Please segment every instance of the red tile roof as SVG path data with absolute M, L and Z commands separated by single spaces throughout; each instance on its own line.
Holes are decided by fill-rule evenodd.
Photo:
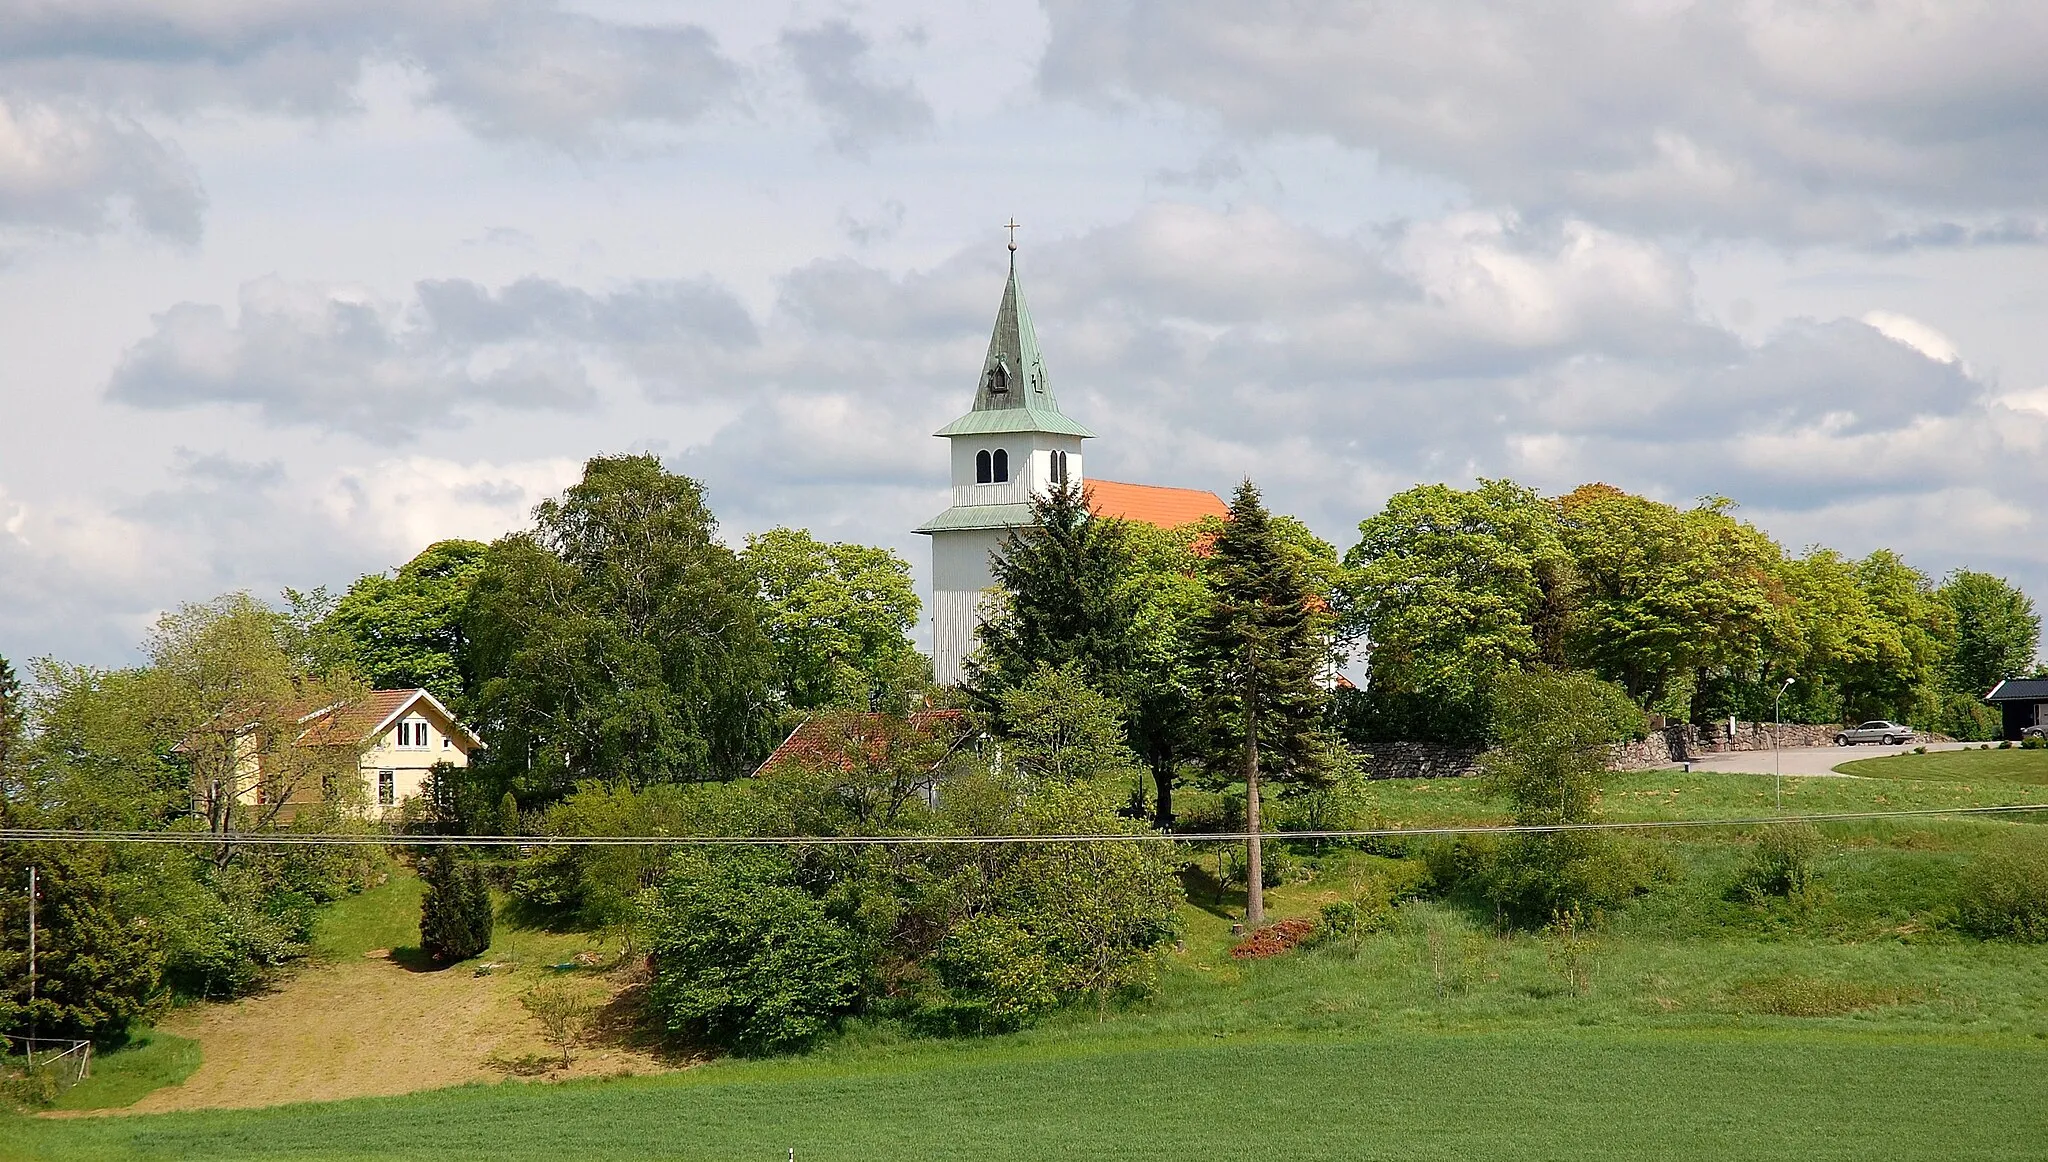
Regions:
M 1168 529 L 1195 522 L 1210 516 L 1227 519 L 1228 507 L 1216 494 L 1203 490 L 1123 483 L 1103 480 L 1090 480 L 1084 486 L 1090 508 L 1097 516 L 1141 522 Z
M 831 728 L 838 721 L 835 717 L 813 716 L 802 721 L 754 772 L 758 776 L 786 763 L 822 762 L 839 756 L 840 745 Z M 919 733 L 934 733 L 942 724 L 951 725 L 964 721 L 964 712 L 957 709 L 935 709 L 912 712 L 907 719 L 910 729 Z M 887 733 L 880 728 L 889 716 L 879 713 L 859 714 L 855 734 L 868 736 L 871 751 L 886 745 Z
M 308 724 L 298 740 L 298 745 L 357 745 L 367 741 L 384 725 L 416 702 L 424 700 L 441 711 L 451 725 L 474 746 L 479 742 L 471 731 L 460 723 L 424 689 L 373 690 L 360 701 L 340 708 L 330 707 L 317 710 L 300 720 Z

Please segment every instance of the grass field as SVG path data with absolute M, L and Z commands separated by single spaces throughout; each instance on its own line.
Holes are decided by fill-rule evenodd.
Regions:
M 1939 1159 L 2048 1157 L 2048 1104 L 2038 1100 L 2048 1050 L 2020 1044 L 1945 1045 L 1841 1036 L 1656 1035 L 1590 1029 L 1532 1035 L 1405 1033 L 1337 1038 L 1267 1036 L 1048 1045 L 1043 1039 L 781 1063 L 728 1065 L 657 1079 L 541 1086 L 514 1084 L 266 1111 L 10 1126 L 3 1152 L 15 1158 L 567 1158 L 780 1159 L 913 1159 L 1182 1158 L 1257 1159 L 1670 1158 Z
M 1559 939 L 1497 929 L 1484 909 L 1453 901 L 1404 903 L 1386 932 L 1261 963 L 1230 958 L 1232 909 L 1242 901 L 1195 876 L 1180 948 L 1165 960 L 1156 996 L 1106 1017 L 1076 1010 L 1009 1037 L 948 1041 L 915 1037 L 888 1021 L 858 1022 L 807 1058 L 718 1063 L 654 1077 L 538 1083 L 511 1081 L 339 1102 L 67 1121 L 0 1118 L 0 1158 L 625 1158 L 814 1158 L 1620 1158 L 2048 1158 L 2048 958 L 2040 947 L 1973 940 L 1952 925 L 1961 873 L 1987 844 L 2048 841 L 2048 831 L 2018 819 L 1921 819 L 1827 824 L 1816 888 L 1798 901 L 1749 902 L 1731 890 L 1755 841 L 1756 828 L 1686 830 L 1651 839 L 1671 873 L 1569 953 L 1590 984 L 1573 985 Z M 1884 778 L 1786 778 L 1787 809 L 1805 812 L 2022 802 L 2041 794 L 2021 766 L 1952 764 L 2035 753 L 1998 751 L 1887 758 Z M 1604 801 L 1609 818 L 1701 818 L 1769 813 L 1771 777 L 1658 771 L 1615 776 Z M 317 942 L 330 969 L 389 971 L 391 988 L 453 979 L 446 973 L 404 973 L 362 954 L 411 940 L 417 887 L 402 879 L 329 910 Z M 1416 861 L 1352 850 L 1296 851 L 1296 878 L 1269 896 L 1275 916 L 1311 914 L 1325 903 L 1413 880 Z M 1372 784 L 1377 812 L 1392 825 L 1490 821 L 1502 813 L 1472 780 Z M 505 927 L 491 953 L 542 963 L 587 936 Z M 363 1037 L 404 1037 L 405 1030 L 379 1026 Z M 375 1062 L 375 1042 L 350 1050 Z
M 1940 781 L 1959 784 L 1973 784 L 1988 781 L 2037 787 L 2048 786 L 2048 749 L 2030 750 L 2018 747 L 2002 750 L 1992 748 L 1909 754 L 1859 760 L 1840 764 L 1836 769 L 1844 773 L 1872 778 Z

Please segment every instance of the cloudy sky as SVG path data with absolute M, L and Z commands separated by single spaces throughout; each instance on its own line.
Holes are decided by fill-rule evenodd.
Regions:
M 1896 547 L 1933 574 L 1968 563 L 2048 591 L 2048 7 L 2032 0 L 1588 0 L 1565 4 L 1048 0 L 1044 3 L 568 3 L 544 0 L 0 0 L 0 654 L 123 663 L 158 609 L 228 590 L 343 585 L 445 536 L 497 536 L 598 452 L 650 450 L 706 481 L 729 536 L 784 522 L 929 558 L 910 528 L 945 506 L 944 448 L 927 434 L 967 405 L 1003 277 L 1002 220 L 1018 216 L 1024 281 L 1062 405 L 1096 430 L 1092 475 L 1225 490 L 1246 473 L 1341 546 L 1392 490 L 1501 474 L 1553 491 L 1596 478 L 1676 502 L 1724 494 L 1787 546 Z

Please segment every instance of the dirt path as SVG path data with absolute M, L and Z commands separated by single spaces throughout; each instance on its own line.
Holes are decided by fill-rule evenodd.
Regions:
M 185 1083 L 153 1092 L 124 1112 L 142 1113 L 205 1108 L 238 1108 L 373 1095 L 389 1095 L 507 1077 L 492 1061 L 550 1054 L 539 1027 L 517 1000 L 546 970 L 521 969 L 508 975 L 477 976 L 467 965 L 436 972 L 416 972 L 385 958 L 306 967 L 272 992 L 226 1005 L 207 1005 L 173 1015 L 162 1028 L 201 1041 L 203 1064 Z M 646 1052 L 615 1046 L 579 1048 L 572 1068 L 553 1077 L 655 1072 L 670 1067 Z M 615 992 L 621 981 L 610 980 L 603 987 Z

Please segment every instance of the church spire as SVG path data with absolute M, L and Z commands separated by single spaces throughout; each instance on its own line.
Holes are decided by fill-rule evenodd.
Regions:
M 946 437 L 976 433 L 1041 431 L 1086 437 L 1094 434 L 1061 412 L 1047 376 L 1033 322 L 1017 277 L 1014 220 L 1005 227 L 1011 230 L 1008 278 L 998 309 L 986 356 L 980 370 L 971 411 L 935 434 Z
M 1024 408 L 1059 411 L 1047 378 L 1033 323 L 1018 282 L 1014 241 L 1010 242 L 1009 273 L 977 387 L 973 411 L 984 411 L 1007 408 Z

